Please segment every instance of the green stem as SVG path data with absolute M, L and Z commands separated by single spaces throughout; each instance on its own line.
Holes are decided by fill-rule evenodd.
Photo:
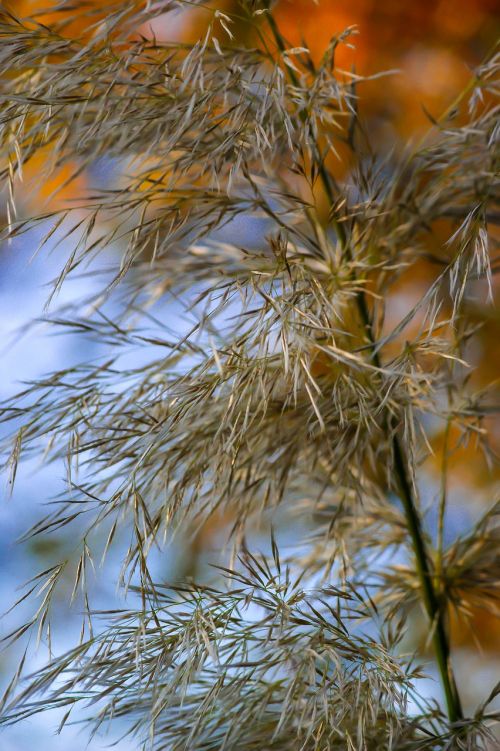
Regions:
M 446 610 L 436 591 L 432 567 L 427 550 L 419 512 L 408 469 L 409 462 L 397 432 L 393 429 L 392 446 L 395 474 L 410 536 L 425 609 L 431 624 L 433 648 L 445 697 L 447 712 L 450 722 L 455 722 L 463 718 L 462 707 L 451 663 L 449 639 L 446 626 Z M 375 339 L 373 333 L 372 322 L 364 291 L 362 290 L 356 295 L 358 310 L 370 345 L 372 362 L 378 367 L 382 367 L 378 353 L 375 349 Z M 349 248 L 348 255 L 352 256 Z
M 399 493 L 405 514 L 408 531 L 410 535 L 424 606 L 431 625 L 433 647 L 445 698 L 448 717 L 451 723 L 463 718 L 461 703 L 450 659 L 450 647 L 446 624 L 446 610 L 436 592 L 432 567 L 427 550 L 420 517 L 412 484 L 409 475 L 409 460 L 393 424 L 392 449 L 395 473 L 399 489 Z M 358 311 L 371 347 L 371 358 L 377 367 L 381 366 L 380 358 L 376 350 L 372 327 L 372 323 L 364 292 L 360 291 L 357 296 Z
M 415 504 L 412 486 L 407 474 L 407 462 L 398 436 L 395 434 L 393 440 L 393 449 L 396 474 L 399 482 L 401 499 L 406 517 L 408 530 L 412 541 L 418 576 L 420 581 L 423 601 L 428 617 L 431 622 L 433 646 L 444 692 L 448 716 L 451 722 L 456 722 L 462 718 L 462 708 L 450 660 L 450 649 L 445 620 L 445 614 L 435 590 L 431 565 L 427 553 L 419 514 Z
M 428 555 L 420 517 L 408 469 L 409 461 L 393 424 L 392 448 L 395 474 L 411 540 L 424 606 L 431 625 L 433 647 L 444 693 L 448 717 L 451 723 L 463 718 L 461 703 L 450 660 L 450 648 L 445 619 L 445 610 L 436 592 L 433 576 L 432 566 Z M 358 311 L 371 348 L 371 358 L 376 366 L 380 367 L 380 359 L 375 347 L 371 318 L 364 291 L 362 289 L 356 296 Z M 328 198 L 334 204 L 334 194 L 329 174 L 319 156 L 319 146 L 312 140 L 313 152 L 319 163 L 319 174 Z M 267 14 L 267 20 L 279 50 L 282 52 L 286 49 L 284 40 L 271 14 Z M 335 220 L 335 228 L 341 245 L 351 261 L 352 257 L 344 227 Z M 293 84 L 298 86 L 298 80 L 294 72 L 290 69 L 289 74 Z
M 392 447 L 395 474 L 410 536 L 425 609 L 431 624 L 433 647 L 444 693 L 448 717 L 451 723 L 463 718 L 461 703 L 450 659 L 450 647 L 445 620 L 446 612 L 436 592 L 431 564 L 427 551 L 419 513 L 408 469 L 409 462 L 397 432 L 393 429 Z M 361 289 L 357 296 L 357 306 L 371 349 L 371 358 L 377 367 L 381 366 L 380 358 L 376 350 L 371 318 L 364 293 Z

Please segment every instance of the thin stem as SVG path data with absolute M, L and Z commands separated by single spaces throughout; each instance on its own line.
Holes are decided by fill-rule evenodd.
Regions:
M 433 647 L 445 697 L 447 712 L 450 722 L 456 722 L 462 718 L 462 707 L 450 660 L 450 648 L 445 619 L 445 611 L 436 592 L 432 574 L 432 568 L 427 551 L 419 513 L 409 473 L 409 461 L 394 425 L 393 430 L 392 447 L 395 474 L 412 544 L 424 607 L 431 623 Z M 370 344 L 371 358 L 376 366 L 380 367 L 380 359 L 376 350 L 371 318 L 364 291 L 360 290 L 356 297 L 357 309 Z M 318 162 L 319 174 L 328 198 L 334 204 L 334 193 L 329 174 L 319 156 L 319 148 L 311 133 L 312 151 Z M 349 260 L 353 260 L 344 227 L 340 223 L 335 222 L 338 239 Z M 271 14 L 267 14 L 267 20 L 276 41 L 278 48 L 282 52 L 286 49 L 284 40 Z M 289 75 L 293 84 L 298 86 L 298 80 L 293 70 L 289 70 Z
M 421 521 L 408 469 L 409 462 L 400 439 L 393 425 L 392 449 L 394 460 L 394 467 L 401 501 L 404 509 L 408 530 L 411 538 L 418 576 L 420 583 L 424 607 L 431 623 L 433 647 L 444 693 L 449 720 L 454 723 L 463 717 L 461 703 L 450 659 L 450 648 L 445 619 L 446 611 L 436 592 L 433 576 L 432 566 L 427 551 Z M 375 350 L 375 341 L 372 328 L 372 323 L 364 292 L 361 290 L 357 296 L 358 310 L 371 346 L 371 358 L 377 367 L 381 366 L 379 355 Z
M 415 502 L 412 487 L 407 474 L 407 463 L 399 437 L 395 434 L 393 440 L 393 449 L 396 474 L 399 482 L 401 499 L 405 512 L 408 528 L 411 538 L 425 608 L 433 630 L 432 639 L 434 650 L 444 692 L 448 716 L 451 722 L 456 722 L 462 718 L 462 707 L 450 660 L 450 648 L 445 619 L 445 611 L 436 593 L 433 581 L 432 570 L 426 548 L 419 514 Z

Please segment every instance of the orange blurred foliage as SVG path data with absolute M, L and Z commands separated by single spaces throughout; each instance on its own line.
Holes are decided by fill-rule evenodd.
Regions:
M 450 609 L 450 630 L 452 643 L 457 647 L 465 647 L 473 645 L 482 650 L 496 654 L 500 637 L 500 627 L 499 614 L 492 612 L 485 607 L 469 604 L 465 598 L 465 605 L 468 610 L 467 616 L 457 613 L 455 609 Z
M 496 41 L 500 20 L 497 3 L 491 0 L 421 0 L 417 3 L 402 3 L 398 0 L 353 0 L 342 4 L 334 0 L 322 0 L 316 5 L 310 0 L 279 0 L 275 13 L 282 32 L 292 45 L 307 44 L 313 56 L 319 58 L 332 37 L 349 26 L 357 26 L 359 30 L 354 49 L 343 46 L 338 49 L 337 65 L 348 71 L 354 66 L 361 75 L 371 75 L 386 70 L 400 69 L 398 73 L 363 84 L 362 103 L 364 115 L 369 118 L 371 135 L 388 141 L 398 134 L 406 138 L 423 129 L 428 123 L 427 111 L 437 116 L 468 81 L 470 72 L 467 66 L 477 64 Z M 81 7 L 87 12 L 76 13 L 71 4 L 66 12 L 45 12 L 37 18 L 49 26 L 55 22 L 65 21 L 60 31 L 67 37 L 85 39 L 91 36 L 95 25 L 104 20 L 110 9 L 117 6 L 116 0 L 85 0 Z M 163 26 L 160 19 L 151 26 L 143 27 L 136 30 L 147 36 L 152 31 L 160 37 L 181 38 L 192 41 L 200 35 L 209 16 L 197 10 L 188 10 Z M 6 5 L 20 17 L 29 16 L 47 8 L 47 0 L 9 0 Z M 72 166 L 61 169 L 61 174 L 39 188 L 39 197 L 46 200 L 56 186 L 64 184 Z M 52 200 L 52 205 L 75 197 L 82 186 L 81 178 L 57 193 Z M 220 0 L 212 5 L 229 12 L 236 3 L 228 0 Z M 35 177 L 39 164 L 28 166 L 27 175 Z M 136 0 L 134 7 L 138 9 L 145 6 L 144 0 Z M 343 169 L 340 165 L 331 165 L 335 174 Z
M 72 2 L 66 11 L 60 7 L 60 3 L 37 0 L 9 0 L 6 6 L 20 18 L 29 17 L 35 15 L 38 22 L 42 23 L 50 27 L 55 23 L 62 24 L 61 33 L 68 38 L 74 39 L 79 38 L 90 38 L 97 25 L 105 19 L 111 8 L 117 9 L 117 0 L 84 0 L 79 5 L 81 12 L 76 12 Z M 143 0 L 136 0 L 130 10 L 132 12 L 134 8 L 138 9 L 144 4 Z M 51 5 L 59 6 L 57 11 L 50 12 Z
M 57 11 L 49 12 L 50 4 L 43 0 L 7 0 L 6 7 L 18 17 L 24 20 L 33 17 L 39 22 L 49 27 L 53 27 L 57 24 L 58 33 L 67 38 L 89 41 L 111 10 L 115 10 L 120 4 L 119 0 L 82 0 L 79 5 L 81 12 L 77 14 L 71 2 L 66 12 L 56 1 L 52 0 L 52 5 L 59 5 Z M 81 197 L 87 186 L 85 173 L 80 173 L 78 164 L 70 161 L 60 166 L 50 167 L 50 148 L 42 148 L 24 166 L 23 172 L 25 182 L 31 189 L 23 196 L 23 200 L 37 204 L 42 204 L 44 208 L 57 210 L 69 201 Z M 192 9 L 176 14 L 174 22 L 169 19 L 168 28 L 164 28 L 161 15 L 153 24 L 146 24 L 133 30 L 130 38 L 139 34 L 149 38 L 153 33 L 160 38 L 166 34 L 169 40 L 178 39 L 185 41 L 195 42 L 204 31 L 207 16 L 199 10 Z M 145 7 L 145 0 L 128 0 L 130 14 Z M 215 3 L 218 7 L 226 7 L 228 2 Z M 51 176 L 46 178 L 48 165 Z M 112 29 L 109 36 L 115 35 Z
M 284 34 L 294 46 L 305 43 L 317 59 L 333 36 L 352 24 L 359 28 L 355 50 L 343 47 L 338 50 L 337 63 L 339 67 L 349 71 L 354 64 L 359 75 L 372 75 L 385 70 L 398 69 L 400 73 L 374 81 L 363 87 L 362 95 L 364 112 L 372 118 L 378 118 L 404 136 L 410 136 L 429 123 L 423 107 L 436 116 L 452 100 L 469 79 L 471 66 L 478 65 L 496 42 L 500 25 L 499 5 L 495 0 L 421 0 L 415 3 L 406 3 L 399 0 L 353 0 L 343 3 L 332 0 L 321 0 L 315 8 L 310 0 L 281 0 L 277 8 L 276 17 Z

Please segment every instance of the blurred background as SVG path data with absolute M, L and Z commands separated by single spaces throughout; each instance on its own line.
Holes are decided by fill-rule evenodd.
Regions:
M 315 57 L 320 57 L 331 37 L 348 26 L 357 25 L 356 49 L 341 49 L 338 66 L 367 76 L 383 70 L 395 70 L 392 75 L 363 84 L 361 110 L 374 145 L 384 153 L 416 139 L 430 125 L 429 117 L 439 117 L 467 83 L 471 68 L 481 63 L 498 39 L 500 16 L 496 0 L 421 0 L 411 3 L 394 0 L 322 0 L 316 5 L 310 0 L 282 0 L 277 3 L 276 19 L 291 45 L 307 45 Z M 105 346 L 87 343 L 71 335 L 55 336 L 42 323 L 27 329 L 28 322 L 41 317 L 49 290 L 47 286 L 56 274 L 68 248 L 60 247 L 52 255 L 46 250 L 32 261 L 33 252 L 46 229 L 42 227 L 0 248 L 0 398 L 5 398 L 19 388 L 19 383 L 102 354 Z M 16 544 L 15 539 L 40 516 L 40 505 L 61 490 L 65 472 L 63 466 L 42 467 L 34 462 L 23 465 L 15 492 L 0 505 L 0 611 L 10 608 L 19 586 L 71 547 L 63 532 L 45 540 Z M 498 622 L 486 611 L 470 603 L 472 628 L 456 619 L 452 623 L 458 679 L 466 706 L 472 706 L 494 683 L 500 668 Z M 450 460 L 451 466 L 449 538 L 468 529 L 490 500 L 494 478 L 472 447 L 456 447 Z M 34 159 L 27 165 L 25 178 L 32 188 L 22 196 L 21 211 L 26 214 L 67 205 L 89 187 L 113 184 L 112 166 L 98 164 L 66 185 L 72 167 L 56 171 L 42 185 L 36 181 L 37 171 L 50 154 L 40 153 L 38 163 Z M 59 718 L 46 714 L 3 732 L 0 745 L 6 751 L 23 751 L 35 740 L 39 751 L 57 751 L 105 748 L 106 739 L 94 739 L 88 746 L 86 736 L 70 726 L 61 737 L 53 734 Z M 479 298 L 471 305 L 470 316 L 481 325 L 475 356 L 475 385 L 488 384 L 499 370 L 494 356 L 497 346 L 499 311 Z M 170 17 L 159 17 L 145 33 L 154 32 L 158 39 L 196 39 L 203 31 L 205 14 L 192 8 Z M 398 316 L 398 297 L 404 301 L 418 297 L 435 271 L 423 265 L 399 283 L 389 309 Z M 196 570 L 216 531 L 209 530 L 188 549 L 181 546 L 170 552 L 172 567 Z M 90 295 L 100 287 L 103 279 L 90 276 L 66 283 L 56 304 Z M 58 637 L 58 650 L 74 643 L 80 623 L 78 613 L 69 616 L 64 592 L 60 604 L 64 627 Z M 436 453 L 435 467 L 431 459 L 425 469 L 424 501 L 430 506 L 429 521 L 438 484 L 440 456 Z M 11 0 L 5 4 L 20 17 L 51 6 L 48 0 Z M 112 576 L 95 584 L 95 602 L 111 607 L 116 594 Z M 85 35 L 87 21 L 70 9 L 65 33 L 71 36 Z M 18 655 L 0 653 L 1 683 L 9 682 Z M 22 610 L 2 620 L 0 635 L 5 635 L 22 616 Z M 86 1 L 105 17 L 106 1 Z M 212 4 L 226 12 L 237 6 L 229 0 Z M 134 744 L 119 739 L 116 748 L 120 751 L 136 748 Z M 5 195 L 0 192 L 0 222 L 5 220 Z M 438 691 L 430 666 L 429 692 L 435 695 Z M 435 448 L 439 448 L 444 437 L 438 430 L 433 439 Z M 344 168 L 340 161 L 331 167 L 341 176 Z M 243 37 L 250 32 L 241 27 L 235 32 Z M 446 240 L 448 228 L 443 226 L 443 236 L 435 241 Z M 51 15 L 49 10 L 42 19 L 50 25 Z M 414 627 L 415 639 L 419 639 L 419 628 Z

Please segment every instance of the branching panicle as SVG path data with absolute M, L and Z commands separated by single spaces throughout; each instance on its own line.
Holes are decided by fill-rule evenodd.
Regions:
M 494 56 L 475 72 L 464 122 L 445 116 L 418 147 L 387 159 L 371 156 L 357 110 L 363 78 L 335 67 L 335 51 L 357 31 L 351 28 L 333 38 L 319 65 L 305 47 L 290 48 L 266 3 L 241 2 L 235 15 L 216 10 L 211 2 L 114 3 L 104 19 L 91 15 L 84 36 L 67 37 L 68 9 L 51 25 L 0 11 L 0 173 L 8 188 L 9 239 L 24 238 L 35 226 L 44 232 L 40 247 L 67 253 L 48 303 L 75 272 L 104 276 L 97 295 L 59 308 L 46 321 L 104 345 L 105 356 L 46 375 L 0 406 L 0 421 L 15 426 L 3 452 L 13 485 L 20 459 L 38 455 L 67 464 L 67 486 L 25 537 L 49 536 L 67 529 L 81 540 L 70 555 L 32 580 L 24 597 L 39 599 L 34 617 L 10 634 L 12 641 L 34 631 L 49 643 L 52 600 L 70 574 L 72 599 L 81 603 L 85 615 L 80 643 L 20 683 L 23 665 L 3 697 L 5 723 L 14 723 L 46 708 L 65 708 L 63 726 L 77 706 L 93 707 L 93 731 L 115 718 L 125 718 L 130 734 L 157 749 L 430 750 L 490 748 L 493 712 L 487 701 L 470 720 L 464 717 L 451 663 L 449 611 L 466 613 L 473 599 L 493 611 L 498 605 L 498 529 L 491 509 L 472 532 L 444 546 L 449 437 L 456 428 L 494 460 L 485 425 L 492 412 L 489 389 L 476 391 L 464 375 L 476 331 L 470 303 L 473 288 L 494 295 L 494 227 L 498 220 L 498 56 Z M 196 585 L 188 572 L 167 584 L 156 579 L 152 552 L 163 554 L 176 533 L 192 541 L 214 523 L 227 543 L 210 582 Z M 77 205 L 31 217 L 20 180 L 40 154 L 47 155 L 36 179 L 65 167 L 70 182 L 104 164 L 110 181 L 86 191 Z M 422 603 L 446 700 L 446 713 L 417 696 L 418 669 L 402 652 L 403 620 Z M 423 521 L 419 498 L 423 462 L 432 453 L 432 424 L 447 424 L 437 549 Z M 116 548 L 121 554 L 119 585 L 138 605 L 110 613 L 96 613 L 88 594 L 90 571 Z M 195 4 L 206 13 L 206 31 L 196 44 L 168 43 L 136 32 L 155 18 Z M 300 526 L 300 541 L 286 554 L 272 534 L 268 555 L 253 554 L 249 539 L 285 520 Z M 429 284 L 391 314 L 399 283 L 423 262 L 433 265 Z M 329 166 L 339 143 L 353 151 L 342 182 L 335 180 Z M 448 240 L 435 240 L 444 223 Z

